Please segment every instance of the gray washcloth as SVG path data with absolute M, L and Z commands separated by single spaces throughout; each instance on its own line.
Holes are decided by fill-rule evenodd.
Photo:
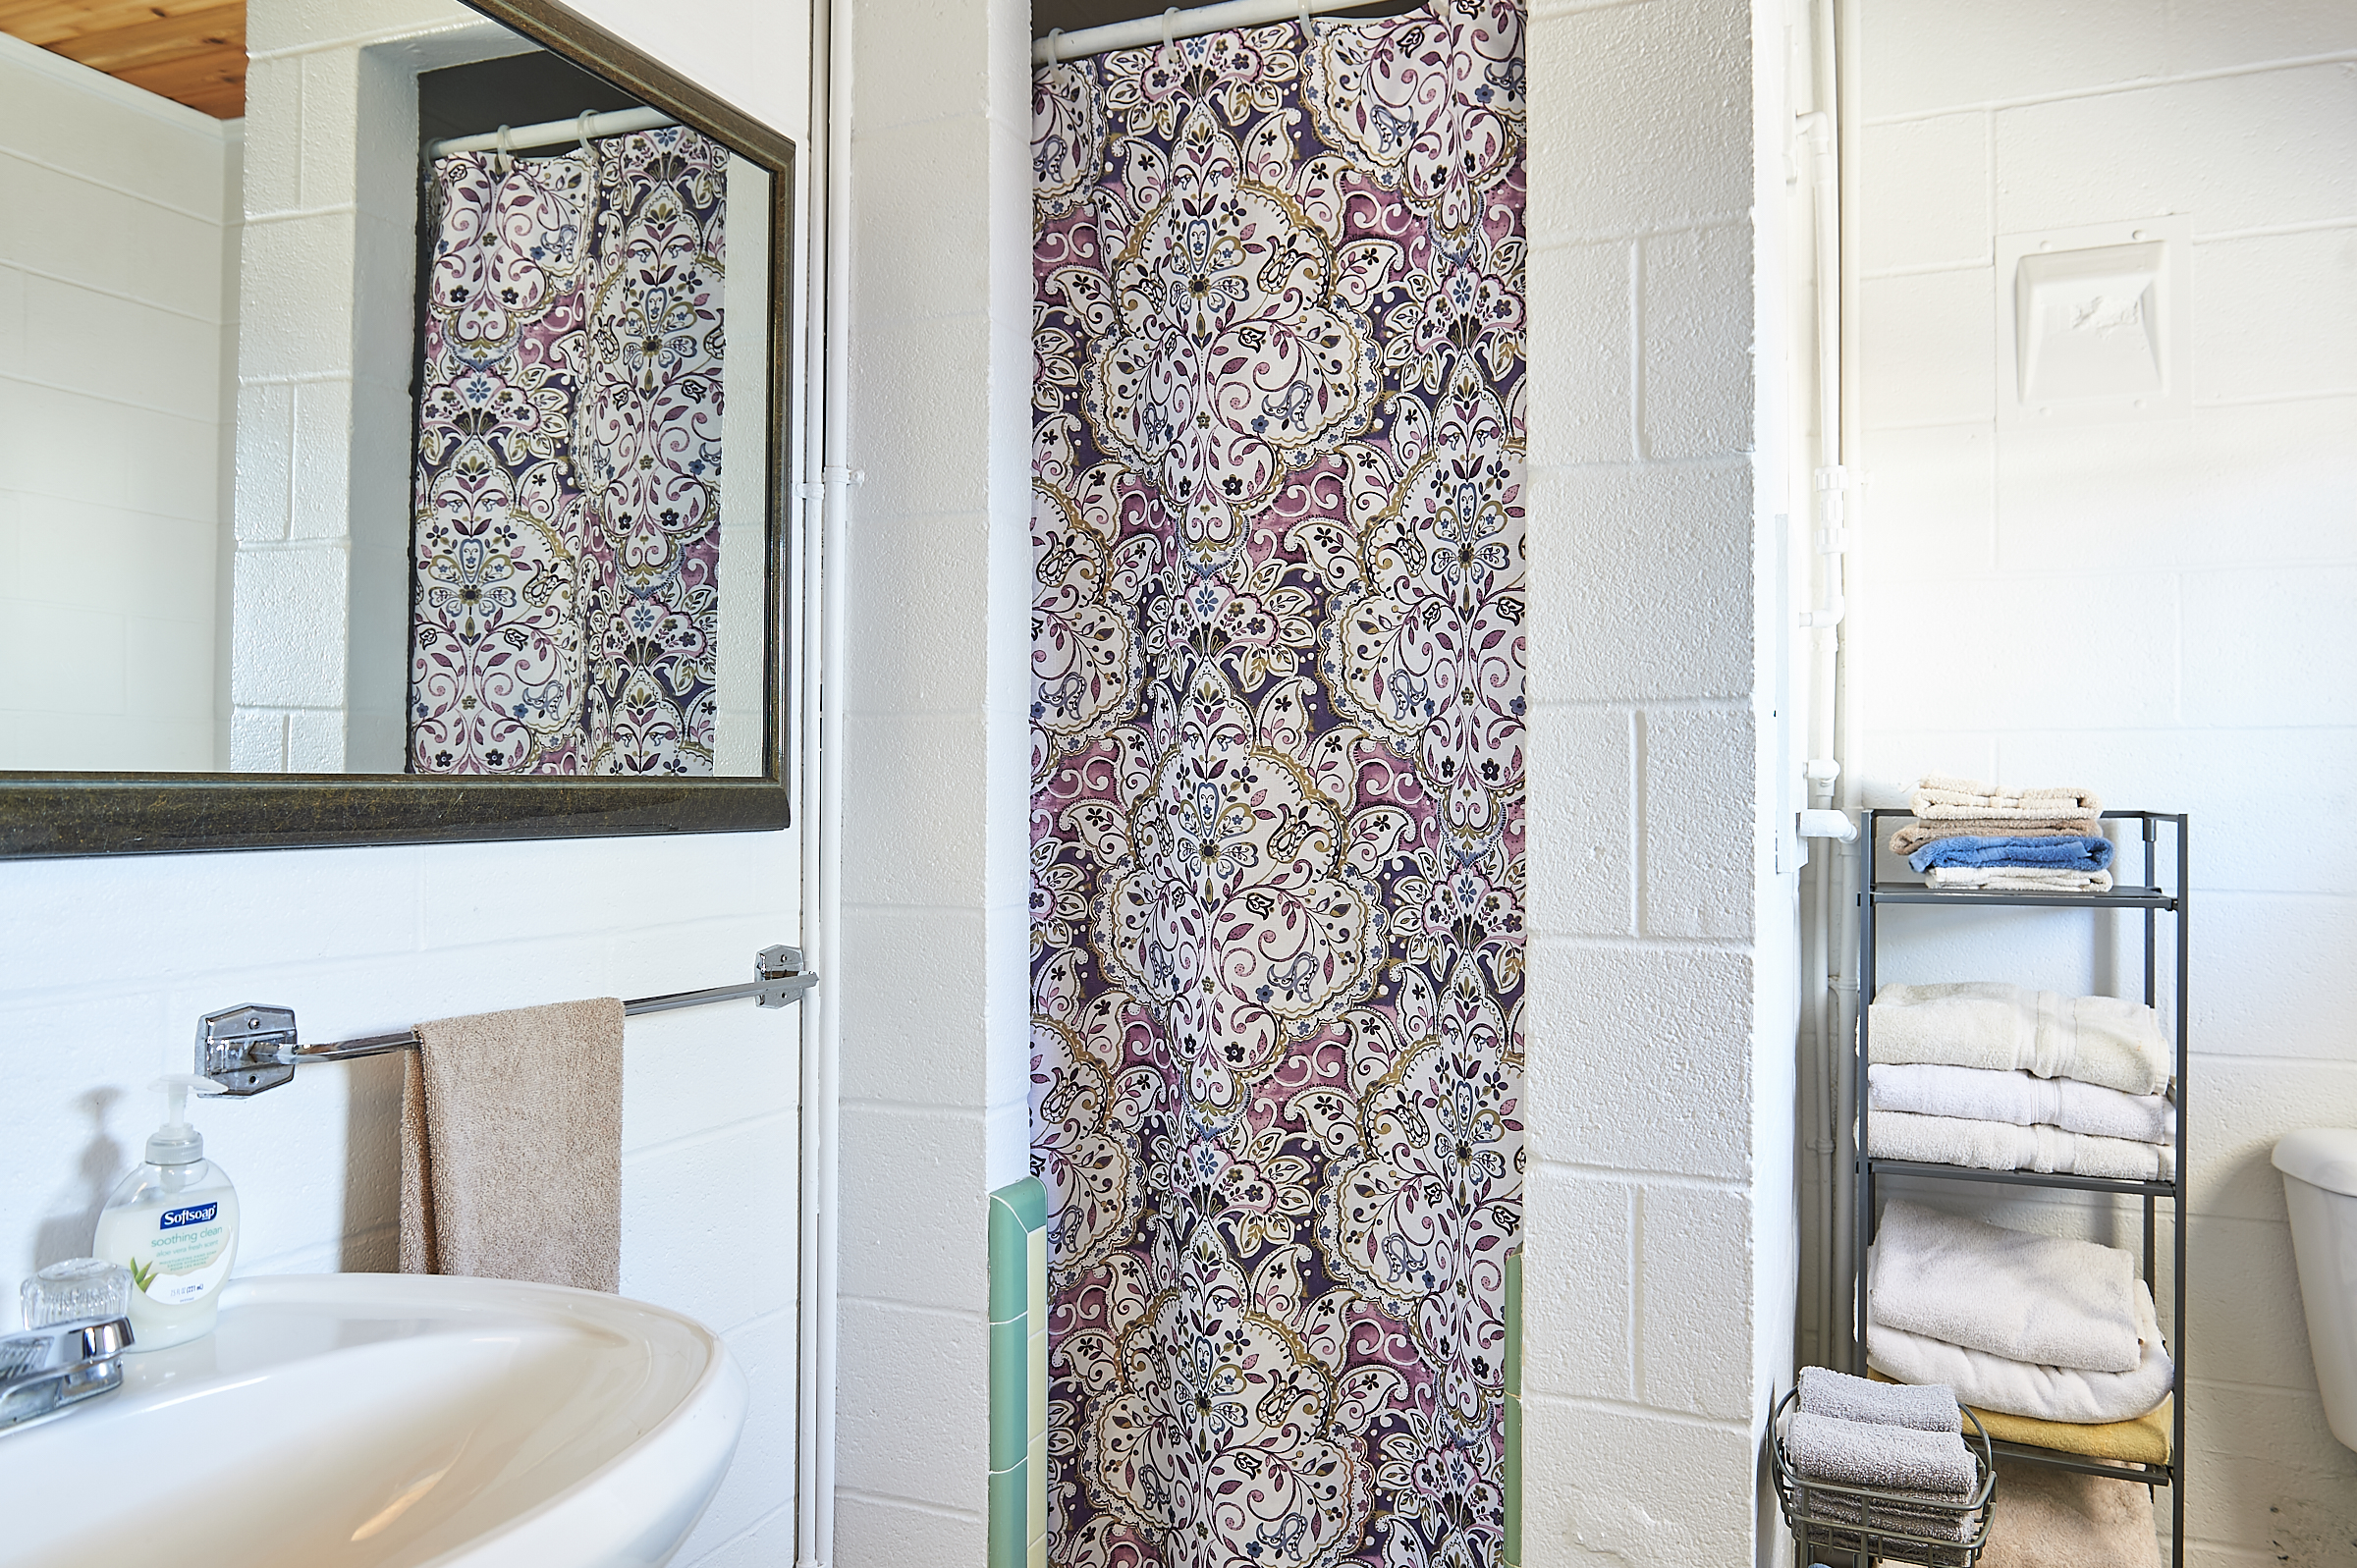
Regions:
M 1809 1478 L 1837 1485 L 1901 1489 L 1963 1499 L 1971 1493 L 1977 1479 L 1972 1459 L 1957 1432 L 1932 1433 L 1798 1413 L 1787 1424 L 1784 1446 L 1794 1468 Z
M 2118 1248 L 2024 1233 L 1892 1198 L 1884 1209 L 1874 1254 L 1876 1267 L 1869 1285 L 1871 1318 L 1891 1327 L 2018 1362 L 2110 1373 L 2134 1371 L 2141 1358 L 2133 1257 Z
M 1803 1367 L 1799 1373 L 1797 1408 L 1800 1412 L 1853 1422 L 1892 1426 L 1930 1432 L 1958 1432 L 1962 1421 L 1953 1390 L 1939 1384 L 1915 1385 L 1881 1383 L 1819 1366 Z

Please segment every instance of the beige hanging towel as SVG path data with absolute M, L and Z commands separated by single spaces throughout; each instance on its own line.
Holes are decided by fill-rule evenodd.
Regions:
M 619 1287 L 623 1002 L 606 998 L 439 1020 L 415 1027 L 422 1048 L 408 1054 L 402 1119 L 401 1271 L 513 1279 L 615 1292 Z

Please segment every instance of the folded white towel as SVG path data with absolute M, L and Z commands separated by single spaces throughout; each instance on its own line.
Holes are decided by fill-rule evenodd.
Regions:
M 2042 1078 L 2070 1078 L 2135 1095 L 2159 1094 L 2170 1083 L 2172 1054 L 2152 1008 L 2119 999 L 2101 997 L 2068 998 L 1999 982 L 1885 986 L 1877 993 L 1869 1014 L 1871 1061 L 1891 1064 L 1939 1064 L 2001 1071 L 2025 1069 Z
M 1990 866 L 1974 867 L 1941 867 L 1927 872 L 1927 886 L 1936 890 L 1969 890 L 2074 892 L 2100 892 L 2110 891 L 2114 883 L 2110 871 L 2090 872 L 2050 868 Z
M 1876 1110 L 1869 1117 L 1869 1153 L 1876 1158 L 1993 1170 L 2073 1174 L 2124 1180 L 2171 1180 L 2175 1170 L 2174 1149 L 2167 1145 L 2077 1134 L 2056 1126 Z
M 1874 1063 L 1869 1066 L 1869 1094 L 1872 1109 L 2053 1126 L 2080 1134 L 2159 1144 L 2174 1143 L 2175 1106 L 2164 1095 L 2137 1096 L 2067 1078 L 2045 1079 L 2025 1071 L 1998 1071 L 1949 1065 Z
M 2136 1369 L 2142 1357 L 2132 1255 L 2093 1243 L 2028 1234 L 1893 1198 L 1885 1206 L 1876 1245 L 1877 1265 L 1869 1279 L 1869 1315 L 1892 1327 L 2019 1362 L 2121 1374 Z
M 1917 784 L 1910 798 L 1910 810 L 1918 819 L 2054 820 L 2092 819 L 2100 815 L 2101 803 L 2091 791 L 2061 785 L 2008 792 L 1992 784 L 1948 776 L 1927 775 Z
M 1794 1469 L 1809 1478 L 1844 1486 L 1886 1487 L 1963 1498 L 1973 1490 L 1979 1476 L 1957 1432 L 1934 1433 L 1796 1412 L 1785 1428 L 1785 1449 Z
M 1935 1382 L 1953 1390 L 1956 1397 L 1978 1409 L 2056 1422 L 2098 1424 L 2131 1420 L 2153 1411 L 2173 1389 L 2173 1367 L 2161 1330 L 2149 1286 L 2138 1280 L 2135 1296 L 2141 1350 L 2138 1366 L 2126 1373 L 2106 1373 L 2023 1363 L 1891 1327 L 1868 1316 L 1869 1366 L 1904 1382 Z

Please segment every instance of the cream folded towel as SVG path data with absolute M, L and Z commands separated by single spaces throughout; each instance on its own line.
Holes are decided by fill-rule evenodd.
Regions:
M 1868 1067 L 1871 1109 L 2056 1127 L 2088 1136 L 2162 1144 L 2174 1143 L 2175 1107 L 2165 1095 L 2133 1095 L 2068 1078 L 2044 1079 L 2025 1071 L 1997 1071 L 1948 1065 L 1874 1063 Z
M 1869 1365 L 1903 1382 L 1934 1382 L 1952 1389 L 1956 1397 L 1975 1408 L 2042 1420 L 2082 1424 L 2103 1424 L 2136 1419 L 2158 1407 L 2173 1390 L 2173 1365 L 2165 1347 L 2149 1286 L 2138 1280 L 2134 1299 L 2141 1352 L 2137 1367 L 2123 1373 L 2107 1373 L 2019 1362 L 1891 1327 L 1868 1315 Z
M 1868 1015 L 1872 1062 L 1895 1064 L 1929 1063 L 2001 1071 L 2025 1069 L 2044 1079 L 2067 1077 L 2136 1095 L 2160 1094 L 2170 1083 L 2173 1057 L 2153 1009 L 2119 999 L 2097 997 L 2067 998 L 1998 981 L 1885 986 L 1877 993 Z
M 1953 819 L 1912 823 L 1894 831 L 1888 844 L 1892 853 L 1907 856 L 1927 843 L 1949 838 L 2047 838 L 2083 837 L 2100 832 L 2084 817 L 2046 819 Z
M 401 1271 L 523 1280 L 613 1292 L 619 1289 L 623 1004 L 609 998 L 440 1020 L 416 1026 L 422 1049 L 408 1054 L 403 1104 Z
M 1927 820 L 2073 820 L 2093 819 L 2100 815 L 2101 803 L 2091 791 L 2074 787 L 2057 786 L 2012 791 L 1983 782 L 1940 775 L 1927 775 L 1914 786 L 1909 808 L 1917 818 Z
M 1876 1158 L 2001 1171 L 2029 1171 L 2146 1181 L 2174 1179 L 2174 1148 L 2145 1142 L 2083 1135 L 2053 1126 L 1877 1110 L 1870 1115 L 1869 1153 Z
M 1934 889 L 2074 892 L 2099 892 L 2110 891 L 2114 881 L 2110 871 L 2091 872 L 2049 868 L 1987 866 L 1979 867 L 1934 867 L 1927 875 L 1927 886 Z
M 2018 1362 L 2120 1374 L 2137 1368 L 2142 1357 L 2133 1258 L 2125 1251 L 2092 1243 L 2028 1234 L 1893 1198 L 1884 1209 L 1869 1282 L 1869 1317 L 1896 1328 Z

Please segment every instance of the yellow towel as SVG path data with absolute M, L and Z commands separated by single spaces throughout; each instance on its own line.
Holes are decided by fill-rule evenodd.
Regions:
M 2114 1462 L 2165 1464 L 2169 1460 L 2173 1396 L 2144 1415 L 2128 1421 L 2106 1424 L 2059 1423 L 1973 1408 L 1991 1438 Z M 1897 1382 L 1877 1370 L 1868 1374 L 1876 1381 Z
M 608 998 L 448 1019 L 417 1025 L 421 1049 L 408 1054 L 402 1119 L 401 1271 L 524 1280 L 613 1292 L 619 1289 L 623 1006 Z

